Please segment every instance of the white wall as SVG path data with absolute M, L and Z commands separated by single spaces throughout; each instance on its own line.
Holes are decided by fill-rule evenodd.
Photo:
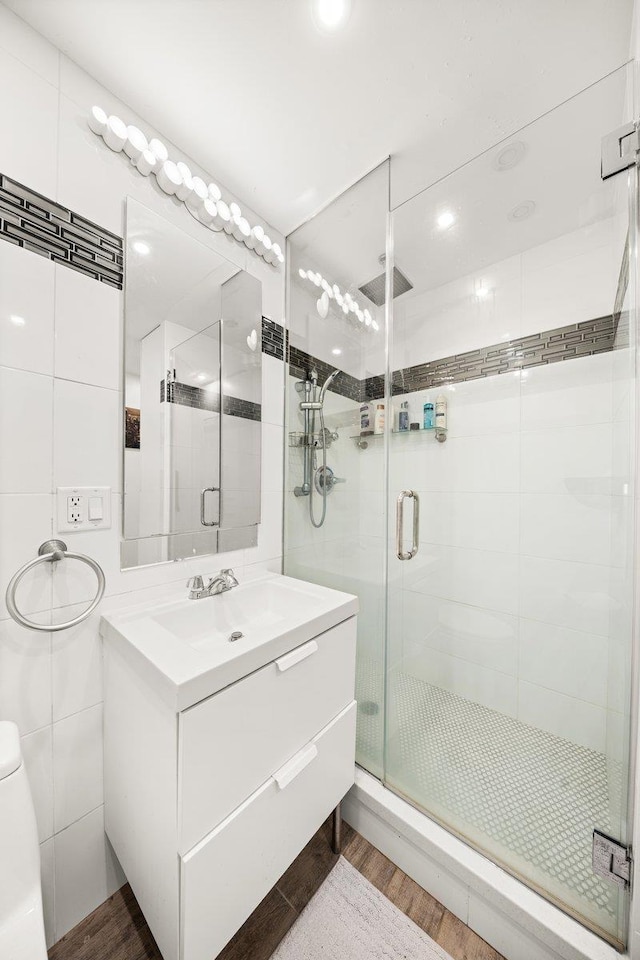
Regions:
M 103 834 L 101 648 L 98 634 L 99 612 L 173 591 L 182 596 L 187 578 L 195 573 L 210 574 L 231 565 L 242 581 L 266 569 L 280 569 L 282 500 L 282 427 L 283 363 L 263 356 L 263 407 L 262 520 L 258 547 L 231 554 L 121 572 L 119 557 L 122 481 L 122 293 L 0 240 L 0 437 L 3 453 L 0 469 L 0 597 L 17 568 L 35 555 L 39 543 L 56 533 L 54 490 L 59 485 L 110 485 L 113 491 L 113 528 L 65 537 L 74 550 L 92 555 L 105 569 L 108 589 L 100 610 L 78 628 L 54 634 L 33 634 L 14 624 L 0 601 L 0 717 L 18 722 L 36 809 L 41 845 L 47 940 L 54 943 L 124 881 Z M 0 82 L 7 95 L 0 99 L 0 124 L 6 133 L 0 144 L 0 171 L 122 236 L 124 197 L 130 194 L 256 276 L 263 282 L 263 311 L 276 321 L 283 322 L 283 274 L 224 236 L 213 235 L 192 220 L 183 207 L 160 193 L 151 179 L 141 178 L 122 155 L 113 154 L 86 127 L 86 111 L 96 102 L 153 135 L 151 128 L 0 4 Z M 19 597 L 22 609 L 48 624 L 75 616 L 94 592 L 95 584 L 81 566 L 69 563 L 33 576 Z M 14 313 L 28 320 L 20 329 L 7 320 Z M 171 156 L 181 157 L 178 149 L 170 145 Z

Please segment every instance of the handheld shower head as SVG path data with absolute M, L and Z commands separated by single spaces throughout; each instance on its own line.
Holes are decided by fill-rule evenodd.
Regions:
M 323 385 L 321 389 L 320 398 L 320 403 L 322 404 L 324 400 L 325 394 L 329 386 L 333 382 L 340 372 L 337 368 L 328 376 Z

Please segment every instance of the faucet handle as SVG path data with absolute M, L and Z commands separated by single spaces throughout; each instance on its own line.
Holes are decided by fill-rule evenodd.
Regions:
M 234 581 L 234 585 L 238 585 L 238 582 L 236 578 L 232 569 L 230 568 L 220 570 L 222 575 Z
M 198 575 L 190 578 L 185 586 L 195 591 L 202 590 L 204 589 L 204 584 L 202 576 Z

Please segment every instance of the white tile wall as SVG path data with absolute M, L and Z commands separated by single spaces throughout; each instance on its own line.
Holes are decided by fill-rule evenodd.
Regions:
M 20 248 L 8 245 L 0 262 L 0 351 L 4 366 L 50 375 L 53 371 L 53 340 L 54 278 L 56 269 L 53 263 L 38 255 Z
M 39 826 L 47 943 L 56 941 L 125 881 L 104 835 L 102 800 L 102 679 L 99 613 L 69 632 L 33 634 L 12 623 L 3 602 L 7 583 L 17 568 L 34 556 L 40 543 L 55 534 L 55 485 L 110 485 L 113 491 L 111 530 L 65 535 L 70 547 L 95 557 L 105 569 L 108 593 L 101 610 L 181 591 L 193 572 L 214 573 L 222 566 L 234 567 L 241 580 L 282 568 L 282 484 L 283 362 L 263 356 L 263 518 L 258 547 L 215 557 L 121 572 L 119 554 L 121 519 L 121 422 L 122 294 L 2 240 L 0 244 L 0 439 L 4 453 L 0 467 L 0 717 L 18 722 Z M 277 322 L 284 322 L 284 272 L 269 266 L 226 237 L 204 231 L 183 209 L 160 193 L 151 179 L 138 176 L 123 156 L 113 154 L 86 128 L 86 111 L 95 103 L 163 137 L 0 4 L 0 83 L 11 95 L 0 99 L 0 125 L 8 134 L 0 144 L 0 171 L 122 236 L 125 195 L 130 194 L 239 265 L 246 266 L 263 282 L 263 312 Z M 45 624 L 76 616 L 96 587 L 84 568 L 72 564 L 54 570 L 38 568 L 19 591 L 19 607 Z M 252 222 L 260 220 L 239 200 Z M 168 144 L 172 156 L 182 157 L 177 147 Z M 208 175 L 185 156 L 192 169 Z
M 121 340 L 121 302 L 110 288 L 63 266 L 56 266 L 55 291 L 55 377 L 119 391 L 121 384 L 122 345 Z
M 612 353 L 531 369 L 523 373 L 458 384 L 447 390 L 449 429 L 446 444 L 436 444 L 432 435 L 421 433 L 391 438 L 390 497 L 403 488 L 417 489 L 421 499 L 420 551 L 409 564 L 390 560 L 390 576 L 401 576 L 402 605 L 392 608 L 390 663 L 444 688 L 613 757 L 621 756 L 624 724 L 620 720 L 629 663 L 628 579 L 629 535 L 629 406 L 613 407 L 613 378 L 622 385 L 625 359 L 621 350 L 615 359 Z M 433 391 L 407 395 L 416 411 Z

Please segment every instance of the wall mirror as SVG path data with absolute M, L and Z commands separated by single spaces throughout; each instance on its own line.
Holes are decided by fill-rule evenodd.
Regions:
M 124 568 L 255 546 L 260 515 L 261 413 L 261 282 L 139 202 L 128 197 L 126 211 L 124 445 L 124 488 L 122 564 Z

